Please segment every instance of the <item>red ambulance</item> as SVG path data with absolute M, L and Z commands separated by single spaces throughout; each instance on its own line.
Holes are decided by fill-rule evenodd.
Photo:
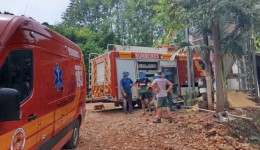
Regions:
M 79 136 L 79 129 L 84 119 L 85 113 L 86 90 L 85 75 L 83 56 L 79 47 L 75 44 L 66 38 L 31 19 L 26 17 L 0 14 L 0 150 L 17 150 L 40 149 L 44 150 L 55 149 L 60 149 L 65 145 L 66 148 L 75 148 L 78 142 Z

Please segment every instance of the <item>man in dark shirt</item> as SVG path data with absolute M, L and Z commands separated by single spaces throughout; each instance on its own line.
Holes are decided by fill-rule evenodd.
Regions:
M 152 115 L 151 111 L 150 102 L 150 97 L 148 91 L 148 83 L 151 81 L 146 78 L 146 74 L 143 72 L 139 72 L 139 78 L 136 82 L 137 85 L 139 90 L 139 95 L 142 102 L 142 105 L 143 115 L 145 115 L 145 104 L 147 105 L 149 112 L 150 117 Z
M 131 89 L 134 84 L 132 80 L 129 77 L 128 79 L 129 73 L 129 72 L 124 71 L 122 74 L 123 74 L 123 78 L 120 81 L 120 88 L 122 92 L 122 94 L 124 98 L 123 103 L 124 111 L 127 115 L 127 103 L 129 108 L 129 113 L 133 113 L 132 100 L 132 94 Z

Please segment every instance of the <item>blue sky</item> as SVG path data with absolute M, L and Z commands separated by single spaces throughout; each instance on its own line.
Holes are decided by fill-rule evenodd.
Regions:
M 0 0 L 0 10 L 1 12 L 8 11 L 15 14 L 16 15 L 24 15 L 28 17 L 31 17 L 41 23 L 43 22 L 47 22 L 50 24 L 56 24 L 62 21 L 61 17 L 63 12 L 65 12 L 65 11 L 68 6 L 70 2 L 70 0 Z

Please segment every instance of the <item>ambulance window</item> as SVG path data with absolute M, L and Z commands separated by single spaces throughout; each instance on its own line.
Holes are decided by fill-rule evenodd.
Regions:
M 25 101 L 31 94 L 32 90 L 33 72 L 33 58 L 32 51 L 28 50 L 14 50 L 9 53 L 4 62 L 2 66 L 0 66 L 0 88 L 12 88 L 18 90 L 20 97 L 21 103 Z

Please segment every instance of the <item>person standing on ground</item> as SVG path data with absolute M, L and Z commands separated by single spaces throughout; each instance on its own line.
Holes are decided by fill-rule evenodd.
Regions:
M 129 74 L 130 73 L 125 71 L 121 74 L 123 74 L 123 77 L 120 81 L 120 88 L 124 99 L 123 101 L 123 105 L 124 113 L 127 114 L 127 106 L 128 104 L 129 112 L 129 113 L 133 113 L 132 98 L 132 94 L 131 89 L 134 84 L 132 80 L 129 77 L 128 79 Z
M 173 103 L 172 90 L 170 90 L 167 94 L 167 98 L 169 102 L 169 106 L 171 111 L 175 110 L 173 108 L 174 103 L 173 105 Z M 175 83 L 171 80 L 169 78 L 172 74 L 172 72 L 168 71 L 164 72 L 163 71 L 164 77 L 165 78 L 171 82 L 173 84 Z M 165 87 L 167 88 L 170 86 L 168 85 Z
M 155 91 L 153 90 L 152 89 L 153 100 L 154 108 L 155 106 L 155 111 L 157 111 L 157 96 Z M 160 77 L 160 75 L 159 77 L 156 73 L 153 77 L 153 81 L 154 80 Z M 153 88 L 152 87 L 152 85 L 151 83 L 149 87 Z
M 162 112 L 162 108 L 165 107 L 166 107 L 168 116 L 168 122 L 171 123 L 172 121 L 171 115 L 171 111 L 169 105 L 169 100 L 167 98 L 167 93 L 173 88 L 173 84 L 168 80 L 164 78 L 163 79 L 163 75 L 161 71 L 158 71 L 157 73 L 159 77 L 160 78 L 155 79 L 152 83 L 152 85 L 151 85 L 153 89 L 156 93 L 157 99 L 157 112 L 156 121 L 155 119 L 154 123 L 161 123 Z M 166 86 L 169 85 L 168 89 L 166 89 Z
M 150 97 L 148 91 L 148 86 L 149 88 L 148 84 L 150 81 L 150 80 L 146 78 L 146 74 L 143 72 L 139 72 L 139 79 L 136 80 L 136 83 L 138 87 L 139 91 L 139 95 L 142 102 L 142 105 L 143 115 L 145 115 L 145 104 L 147 105 L 149 112 L 149 116 L 153 115 L 152 114 L 151 112 L 150 101 Z

